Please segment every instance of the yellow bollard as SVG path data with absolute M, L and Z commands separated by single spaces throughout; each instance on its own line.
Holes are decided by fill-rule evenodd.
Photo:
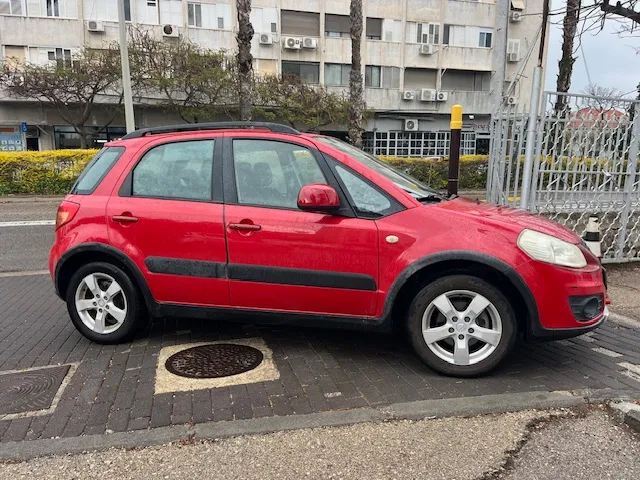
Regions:
M 463 122 L 462 121 L 462 105 L 452 105 L 450 128 L 449 168 L 448 175 L 448 194 L 452 196 L 458 194 L 459 181 L 460 161 L 461 131 Z

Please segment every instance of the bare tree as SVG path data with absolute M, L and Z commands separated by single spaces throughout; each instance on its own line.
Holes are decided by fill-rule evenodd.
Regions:
M 254 34 L 254 30 L 250 20 L 251 4 L 251 0 L 237 0 L 238 33 L 237 35 L 238 49 L 237 58 L 239 97 L 239 111 L 240 119 L 244 121 L 251 120 L 252 114 L 252 107 L 251 100 L 252 96 L 253 58 L 251 52 L 251 44 Z
M 60 59 L 43 64 L 20 63 L 13 61 L 5 62 L 0 69 L 0 82 L 13 97 L 35 100 L 44 105 L 52 106 L 64 121 L 71 125 L 79 136 L 81 148 L 86 148 L 88 135 L 96 132 L 94 128 L 87 125 L 99 101 L 105 107 L 111 107 L 111 119 L 106 122 L 107 125 L 111 123 L 117 114 L 122 98 L 120 79 L 120 66 L 119 53 L 112 49 L 96 50 L 86 48 L 72 58 Z
M 350 142 L 358 148 L 362 148 L 363 118 L 363 111 L 365 107 L 363 85 L 363 80 L 361 70 L 361 46 L 363 30 L 363 13 L 362 0 L 351 0 L 350 7 L 350 31 L 352 55 L 351 68 L 349 80 L 349 118 L 348 133 Z
M 583 94 L 591 96 L 593 98 L 585 98 L 583 102 L 584 106 L 598 110 L 602 112 L 623 107 L 628 103 L 623 98 L 624 95 L 622 91 L 615 87 L 607 87 L 596 84 L 588 84 L 582 91 Z
M 569 91 L 573 69 L 575 61 L 574 52 L 574 44 L 580 16 L 581 0 L 567 0 L 566 11 L 563 23 L 562 55 L 559 64 L 559 69 L 557 79 L 556 91 L 565 93 Z M 566 104 L 566 96 L 558 94 L 554 108 L 556 116 L 560 116 L 565 108 Z

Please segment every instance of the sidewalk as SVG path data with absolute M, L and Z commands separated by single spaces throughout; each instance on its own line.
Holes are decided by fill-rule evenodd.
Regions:
M 635 319 L 640 327 L 640 262 L 635 263 L 612 265 L 607 265 L 608 281 L 609 285 L 608 292 L 612 302 L 611 309 L 614 313 Z

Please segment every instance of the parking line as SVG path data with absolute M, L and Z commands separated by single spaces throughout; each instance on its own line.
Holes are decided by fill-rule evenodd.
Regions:
M 48 270 L 37 270 L 35 271 L 18 271 L 4 272 L 0 272 L 0 278 L 7 277 L 33 276 L 40 275 L 46 275 L 50 273 Z
M 0 222 L 0 228 L 7 227 L 12 227 L 35 226 L 46 226 L 55 225 L 55 220 L 36 220 L 34 221 L 22 221 L 4 222 Z
M 593 351 L 606 355 L 610 357 L 615 358 L 623 356 L 623 355 L 617 352 L 601 347 L 592 348 Z

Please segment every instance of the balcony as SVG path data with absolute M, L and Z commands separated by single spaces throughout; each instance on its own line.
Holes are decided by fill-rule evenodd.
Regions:
M 281 0 L 279 7 L 283 10 L 303 11 L 307 11 L 320 12 L 320 0 L 305 0 L 303 3 L 299 0 Z
M 474 1 L 448 0 L 444 11 L 444 18 L 443 23 L 458 25 L 479 26 L 492 26 L 495 22 L 495 2 L 489 3 Z
M 447 47 L 442 45 L 435 45 L 436 53 L 429 55 L 425 55 L 420 53 L 421 44 L 415 43 L 404 44 L 405 60 L 405 67 L 410 68 L 425 68 L 436 69 L 438 65 L 438 59 L 442 51 Z
M 492 49 L 488 48 L 462 47 L 454 46 L 440 46 L 440 66 L 446 69 L 488 71 L 492 71 Z
M 396 110 L 401 109 L 400 89 L 374 88 L 365 88 L 365 100 L 368 108 L 376 110 Z
M 400 66 L 402 43 L 396 42 L 391 42 L 375 40 L 366 40 L 366 52 L 364 56 L 364 64 L 369 65 Z
M 83 35 L 84 27 L 83 23 L 76 19 L 56 19 L 33 17 L 11 16 L 0 16 L 0 31 L 2 44 L 9 45 L 20 45 L 62 47 L 75 47 L 84 43 Z

